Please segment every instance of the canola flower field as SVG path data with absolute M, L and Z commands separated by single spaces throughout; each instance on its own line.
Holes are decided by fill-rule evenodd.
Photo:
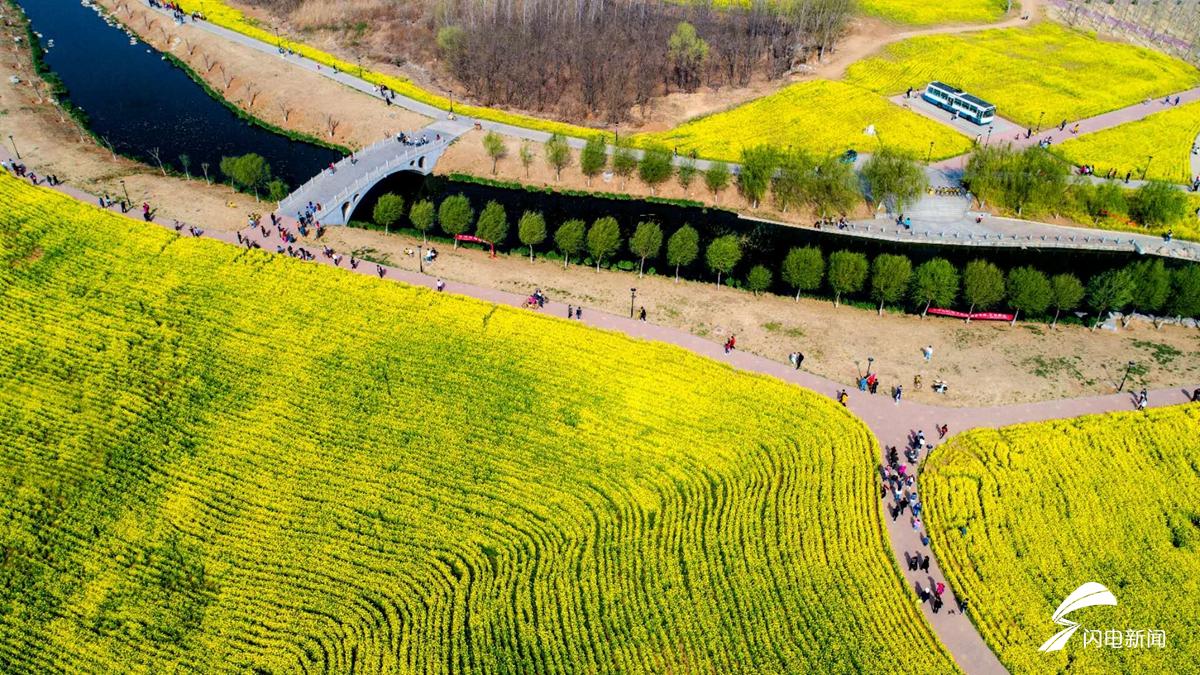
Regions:
M 811 80 L 790 85 L 777 92 L 726 111 L 694 119 L 669 131 L 639 135 L 638 142 L 659 142 L 685 153 L 692 150 L 707 158 L 740 161 L 742 149 L 762 144 L 808 150 L 816 155 L 837 154 L 849 149 L 871 152 L 882 143 L 924 158 L 929 154 L 930 143 L 934 143 L 932 155 L 935 159 L 957 156 L 969 150 L 972 141 L 952 129 L 895 105 L 873 92 L 837 81 Z M 876 136 L 864 133 L 872 125 Z
M 1190 149 L 1200 136 L 1200 101 L 1168 108 L 1155 101 L 1149 105 L 1162 107 L 1162 111 L 1140 120 L 1120 125 L 1110 129 L 1079 137 L 1055 147 L 1053 151 L 1075 164 L 1093 164 L 1098 175 L 1104 175 L 1112 167 L 1121 176 L 1130 171 L 1134 177 L 1146 176 L 1176 182 L 1186 182 L 1192 177 Z
M 558 319 L 198 239 L 108 213 L 0 175 L 7 218 L 0 220 L 0 377 L 0 512 L 5 513 L 0 670 L 31 672 L 806 672 L 955 672 L 954 664 L 924 622 L 886 547 L 873 478 L 878 447 L 866 428 L 831 400 L 769 378 L 749 375 L 667 345 L 637 341 Z
M 925 0 L 861 0 L 858 4 L 860 11 L 865 14 L 900 23 L 923 26 L 952 23 L 988 23 L 997 21 L 1004 17 L 1006 9 L 1006 0 L 940 0 L 936 3 Z
M 1087 673 L 1197 673 L 1200 667 L 1200 478 L 1200 405 L 1181 406 L 969 432 L 934 450 L 922 472 L 931 538 L 949 584 L 970 600 L 970 614 L 989 645 L 1013 674 L 1064 671 Z M 1102 584 L 1115 595 L 1118 605 L 1079 609 L 1067 617 L 1082 626 L 1061 652 L 1039 653 L 1037 647 L 1064 628 L 1050 620 L 1059 604 L 1085 581 Z M 1084 629 L 1120 630 L 1123 646 L 1129 631 L 1164 630 L 1165 647 L 1146 647 L 1150 636 L 1141 634 L 1142 647 L 1099 647 L 1085 643 Z
M 847 71 L 846 81 L 888 96 L 904 92 L 909 86 L 919 90 L 934 79 L 959 87 L 996 105 L 998 115 L 1028 127 L 1036 126 L 1040 116 L 1043 128 L 1056 127 L 1063 119 L 1074 121 L 1195 86 L 1200 82 L 1200 70 L 1182 61 L 1148 49 L 1107 41 L 1047 21 L 1030 28 L 993 29 L 974 33 L 918 37 L 889 45 L 880 56 L 853 63 Z

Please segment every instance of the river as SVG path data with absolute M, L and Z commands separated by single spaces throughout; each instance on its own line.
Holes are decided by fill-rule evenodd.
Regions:
M 184 71 L 137 38 L 135 44 L 120 26 L 109 26 L 97 11 L 74 0 L 16 0 L 30 20 L 33 30 L 40 34 L 45 62 L 61 79 L 68 89 L 70 101 L 87 114 L 89 128 L 118 152 L 156 166 L 152 151 L 156 148 L 164 164 L 183 172 L 181 156 L 189 157 L 191 174 L 200 175 L 206 162 L 211 176 L 218 178 L 220 158 L 254 152 L 266 158 L 274 175 L 293 187 L 302 184 L 339 156 L 335 151 L 307 143 L 295 141 L 240 118 L 221 102 L 214 99 Z

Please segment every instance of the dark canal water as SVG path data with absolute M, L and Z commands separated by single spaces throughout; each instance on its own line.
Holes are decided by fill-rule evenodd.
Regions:
M 151 150 L 157 148 L 164 163 L 182 172 L 180 155 L 188 155 L 193 176 L 201 173 L 201 163 L 209 163 L 209 175 L 218 175 L 220 158 L 254 152 L 265 157 L 274 175 L 293 187 L 302 184 L 339 156 L 332 150 L 292 140 L 241 119 L 220 102 L 211 97 L 184 72 L 141 41 L 133 45 L 122 28 L 109 26 L 95 10 L 82 6 L 79 0 L 17 0 L 30 20 L 33 30 L 41 34 L 46 63 L 66 84 L 70 101 L 88 115 L 90 129 L 113 145 L 118 152 L 155 166 Z
M 524 210 L 542 211 L 550 234 L 564 221 L 575 217 L 590 222 L 605 215 L 617 218 L 626 242 L 639 221 L 654 220 L 662 226 L 665 241 L 678 227 L 689 223 L 700 233 L 701 247 L 722 234 L 738 234 L 743 242 L 744 256 L 733 275 L 742 279 L 751 266 L 762 263 L 775 273 L 777 292 L 788 293 L 779 281 L 780 263 L 792 247 L 814 245 L 828 254 L 840 250 L 858 251 L 872 257 L 880 253 L 906 254 L 915 265 L 935 257 L 944 257 L 960 268 L 971 260 L 984 258 L 1006 269 L 1029 264 L 1049 274 L 1072 272 L 1085 280 L 1093 274 L 1124 265 L 1136 258 L 1130 253 L 1050 249 L 1032 249 L 904 244 L 845 236 L 832 233 L 742 220 L 729 211 L 588 196 L 571 196 L 487 186 L 413 174 L 398 174 L 382 181 L 365 197 L 352 216 L 355 221 L 369 221 L 376 200 L 387 191 L 401 194 L 408 205 L 417 199 L 428 198 L 437 203 L 447 195 L 466 194 L 477 214 L 490 199 L 504 205 L 510 225 L 506 249 L 520 248 L 515 224 Z M 708 280 L 712 277 L 701 258 L 682 272 L 685 277 Z M 662 259 L 646 263 L 664 274 L 670 272 Z M 615 261 L 634 259 L 626 245 Z M 539 247 L 544 251 L 553 248 L 552 238 Z

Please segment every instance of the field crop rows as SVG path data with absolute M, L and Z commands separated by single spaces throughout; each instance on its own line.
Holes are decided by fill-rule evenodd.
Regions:
M 863 0 L 858 4 L 863 13 L 887 20 L 913 25 L 931 25 L 951 23 L 988 23 L 997 21 L 1004 16 L 1006 8 L 1006 0 L 940 0 L 936 3 L 925 0 Z
M 857 62 L 848 68 L 846 81 L 886 95 L 902 93 L 909 87 L 920 90 L 931 80 L 940 80 L 981 97 L 997 106 L 997 114 L 1025 126 L 1035 126 L 1041 118 L 1043 128 L 1056 127 L 1064 119 L 1074 121 L 1195 86 L 1200 80 L 1200 71 L 1185 62 L 1145 48 L 1107 41 L 1045 21 L 1032 28 L 997 29 L 958 35 L 940 35 L 914 38 L 888 46 L 881 56 Z
M 1012 673 L 1076 672 L 1087 673 L 1195 673 L 1200 671 L 1200 454 L 1200 407 L 1191 405 L 970 432 L 933 451 L 923 472 L 930 532 L 939 559 L 951 585 L 971 601 L 970 614 L 987 641 Z M 1084 626 L 1059 653 L 1038 653 L 1038 646 L 1064 627 L 1051 622 L 1051 614 L 1073 590 L 1088 581 L 1104 584 L 1115 596 L 1119 605 L 1081 609 L 1068 617 Z M 1085 648 L 1082 629 L 1165 630 L 1165 648 Z
M 891 103 L 873 92 L 837 81 L 813 80 L 793 84 L 775 93 L 726 111 L 695 119 L 666 132 L 641 135 L 638 139 L 658 141 L 683 153 L 694 149 L 703 157 L 739 162 L 742 148 L 768 143 L 781 150 L 789 147 L 807 150 L 820 156 L 852 149 L 870 152 L 883 143 L 925 158 L 933 141 L 933 157 L 938 159 L 960 155 L 970 149 L 970 140 L 950 128 Z M 872 137 L 864 132 L 873 125 L 877 135 Z
M 656 343 L 640 342 L 558 319 L 173 234 L 0 175 L 0 306 L 0 512 L 5 513 L 0 668 L 9 672 L 398 672 L 953 672 L 955 666 L 928 629 L 886 550 L 873 477 L 877 448 L 866 427 L 826 398 Z
M 1138 121 L 1126 123 L 1113 128 L 1073 139 L 1057 147 L 1056 152 L 1076 165 L 1093 164 L 1098 175 L 1104 175 L 1113 167 L 1122 178 L 1127 171 L 1140 178 L 1144 172 L 1147 177 L 1185 183 L 1193 177 L 1190 150 L 1200 134 L 1200 101 L 1169 108 Z M 1162 108 L 1161 102 L 1155 101 L 1151 105 Z

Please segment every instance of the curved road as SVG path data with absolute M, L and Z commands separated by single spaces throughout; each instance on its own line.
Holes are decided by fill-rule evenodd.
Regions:
M 993 428 L 1012 424 L 1131 409 L 1133 404 L 1128 394 L 1123 394 L 985 408 L 946 408 L 908 402 L 894 403 L 885 395 L 872 396 L 855 391 L 850 395 L 849 408 L 868 425 L 879 440 L 881 451 L 884 446 L 905 447 L 911 432 L 923 429 L 928 443 L 937 444 L 935 428 L 945 423 L 950 429 L 950 435 L 978 427 Z M 769 375 L 832 397 L 843 385 L 742 350 L 725 355 L 720 344 L 682 331 L 589 309 L 583 322 L 598 328 L 618 331 L 636 338 L 656 340 L 681 346 L 701 356 L 723 361 L 736 368 Z M 993 675 L 1007 672 L 967 617 L 957 611 L 958 604 L 953 589 L 948 589 L 944 612 L 933 614 L 927 602 L 922 609 L 932 629 L 964 671 L 972 675 Z M 896 563 L 914 595 L 917 583 L 929 587 L 929 579 L 945 581 L 941 568 L 928 546 L 924 546 L 905 518 L 893 522 L 884 515 L 889 504 L 882 501 L 879 511 Z M 520 307 L 526 297 L 489 288 L 451 282 L 446 290 L 493 303 Z M 260 243 L 266 251 L 273 251 L 278 239 L 263 239 L 256 228 L 243 233 L 213 232 L 202 235 L 237 246 L 239 235 Z M 434 288 L 435 277 L 393 268 L 383 268 L 387 280 Z M 1152 407 L 1185 403 L 1190 386 L 1150 392 Z M 919 551 L 932 558 L 929 573 L 908 571 L 905 553 Z M 94 206 L 95 196 L 64 184 L 55 189 Z M 550 301 L 544 311 L 552 316 L 563 316 L 567 306 Z M 360 265 L 356 273 L 367 275 L 377 274 L 375 264 Z M 331 265 L 331 260 L 318 256 L 316 263 Z M 6 152 L 0 152 L 0 158 L 12 160 Z M 135 219 L 136 209 L 126 215 Z

